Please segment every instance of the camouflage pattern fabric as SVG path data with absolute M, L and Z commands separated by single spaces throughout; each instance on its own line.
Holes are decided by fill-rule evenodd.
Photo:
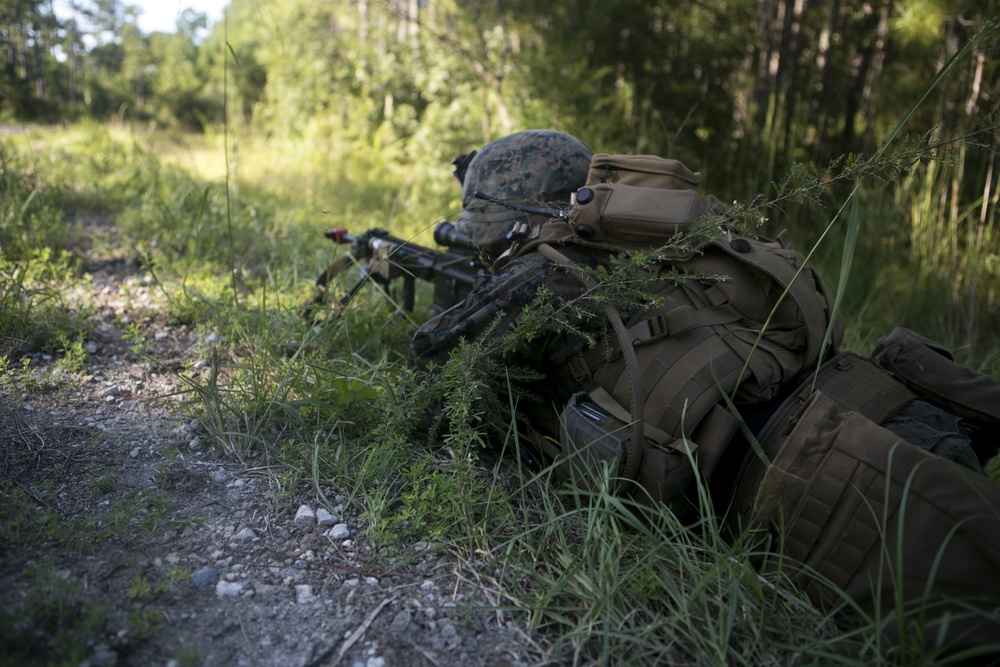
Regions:
M 456 228 L 484 248 L 501 241 L 517 220 L 525 218 L 525 214 L 475 197 L 477 190 L 513 204 L 533 204 L 548 203 L 568 205 L 573 192 L 584 184 L 592 155 L 590 149 L 578 139 L 564 133 L 548 130 L 530 130 L 513 134 L 490 143 L 474 156 L 468 164 L 463 180 L 462 204 L 464 209 L 456 223 Z

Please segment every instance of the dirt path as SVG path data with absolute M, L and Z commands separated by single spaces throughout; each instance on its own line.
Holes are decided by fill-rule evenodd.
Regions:
M 516 665 L 544 663 L 542 656 L 491 592 L 490 567 L 458 562 L 454 557 L 412 545 L 400 559 L 376 558 L 356 506 L 347 506 L 336 488 L 323 489 L 330 506 L 321 505 L 313 488 L 280 489 L 276 470 L 255 462 L 226 460 L 211 448 L 199 423 L 179 402 L 180 381 L 170 372 L 204 360 L 213 343 L 212 333 L 170 326 L 157 314 L 158 294 L 149 277 L 124 260 L 113 244 L 117 236 L 112 219 L 88 219 L 84 229 L 106 240 L 98 251 L 85 239 L 78 248 L 92 277 L 69 298 L 94 304 L 97 323 L 83 371 L 67 372 L 54 358 L 31 356 L 30 371 L 0 387 L 0 664 L 171 665 L 362 665 Z M 130 322 L 138 325 L 146 340 L 148 358 L 138 355 L 123 335 Z

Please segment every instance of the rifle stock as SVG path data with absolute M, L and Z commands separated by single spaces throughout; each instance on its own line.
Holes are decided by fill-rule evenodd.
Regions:
M 438 251 L 392 236 L 384 229 L 372 229 L 356 236 L 351 235 L 344 229 L 332 229 L 324 235 L 337 244 L 351 244 L 350 254 L 337 260 L 316 279 L 317 296 L 304 308 L 302 315 L 310 324 L 314 321 L 315 309 L 327 302 L 327 284 L 353 262 L 362 264 L 360 278 L 339 301 L 345 306 L 369 280 L 386 291 L 394 280 L 402 279 L 402 307 L 411 313 L 415 305 L 415 280 L 431 282 L 434 290 L 432 309 L 436 315 L 460 302 L 468 295 L 478 278 L 487 272 L 488 267 L 480 258 L 477 249 L 470 239 L 456 231 L 453 224 L 447 222 L 438 224 L 434 233 L 435 241 L 445 246 L 446 250 Z

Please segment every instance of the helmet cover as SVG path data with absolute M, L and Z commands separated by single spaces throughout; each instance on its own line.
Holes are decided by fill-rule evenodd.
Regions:
M 512 134 L 490 143 L 477 153 L 471 154 L 462 178 L 463 185 L 462 196 L 463 211 L 456 223 L 457 230 L 468 236 L 478 245 L 485 248 L 505 238 L 516 220 L 525 218 L 527 214 L 475 197 L 477 191 L 513 204 L 555 203 L 568 205 L 572 193 L 585 184 L 593 152 L 581 141 L 568 134 L 551 130 L 529 130 Z

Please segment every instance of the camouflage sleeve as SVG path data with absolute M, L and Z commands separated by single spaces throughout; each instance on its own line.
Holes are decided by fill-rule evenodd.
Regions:
M 491 329 L 491 335 L 501 336 L 511 330 L 526 308 L 534 302 L 539 289 L 543 284 L 555 300 L 563 301 L 578 298 L 584 290 L 580 282 L 537 252 L 531 252 L 512 261 L 502 269 L 476 286 L 466 300 L 425 323 L 415 334 L 413 345 L 418 368 L 425 371 L 430 364 L 443 365 L 447 360 L 451 351 L 463 340 L 470 341 L 477 339 L 497 320 L 496 326 Z M 581 349 L 585 343 L 582 337 L 553 335 L 542 341 L 535 341 L 518 352 L 517 362 L 545 370 L 559 364 Z M 591 261 L 584 255 L 573 259 L 584 262 Z

